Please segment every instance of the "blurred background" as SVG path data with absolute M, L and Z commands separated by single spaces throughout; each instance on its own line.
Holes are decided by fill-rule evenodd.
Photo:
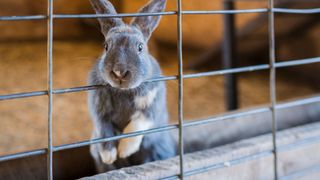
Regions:
M 0 21 L 0 95 L 15 93 L 45 90 L 47 86 L 47 63 L 46 54 L 47 24 L 46 20 L 27 21 Z M 103 38 L 99 31 L 99 26 L 96 19 L 54 19 L 54 44 L 53 53 L 54 63 L 54 89 L 82 86 L 86 85 L 88 73 L 103 50 Z M 47 95 L 29 98 L 0 101 L 0 155 L 8 154 L 46 147 L 47 139 Z M 185 74 L 222 69 L 223 15 L 183 15 L 183 57 Z M 276 62 L 316 57 L 320 55 L 320 14 L 305 15 L 293 14 L 276 14 L 275 18 L 276 36 Z M 54 146 L 89 139 L 91 134 L 92 126 L 88 112 L 86 91 L 68 94 L 54 95 L 53 134 Z M 268 18 L 266 13 L 235 14 L 237 55 L 237 67 L 269 63 L 268 39 Z M 186 120 L 192 120 L 210 116 L 227 111 L 225 101 L 224 76 L 215 76 L 190 79 L 186 79 L 184 89 L 184 115 Z M 320 92 L 320 79 L 319 74 L 320 64 L 314 64 L 295 67 L 277 69 L 277 101 L 282 101 L 310 96 Z M 149 43 L 151 52 L 158 60 L 161 65 L 164 75 L 176 75 L 178 70 L 177 47 L 177 21 L 176 16 L 163 16 L 160 24 Z M 269 71 L 257 71 L 255 72 L 237 74 L 238 82 L 239 108 L 245 108 L 269 104 Z M 47 0 L 30 1 L 26 0 L 0 0 L 0 16 L 31 15 L 46 14 Z M 54 14 L 93 14 L 92 10 L 88 0 L 54 0 Z M 212 1 L 206 0 L 184 0 L 182 10 L 223 10 L 223 0 Z M 168 94 L 168 108 L 170 112 L 170 123 L 177 123 L 178 101 L 178 81 L 167 81 Z M 278 7 L 297 8 L 315 8 L 320 6 L 320 2 L 316 0 L 276 0 L 274 4 Z M 136 12 L 148 0 L 114 0 L 117 11 L 124 13 Z M 267 0 L 235 0 L 235 9 L 267 8 Z M 167 11 L 176 11 L 176 0 L 168 0 Z M 127 22 L 131 19 L 125 18 Z

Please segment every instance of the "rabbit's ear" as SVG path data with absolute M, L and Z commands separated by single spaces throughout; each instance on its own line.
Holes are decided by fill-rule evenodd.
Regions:
M 151 34 L 157 26 L 161 18 L 161 16 L 142 16 L 138 17 L 135 17 L 131 22 L 131 24 L 136 26 L 141 30 L 143 34 L 145 39 L 147 40 L 150 38 Z M 166 0 L 152 0 L 142 8 L 139 12 L 142 13 L 153 13 L 160 12 L 164 11 L 166 4 Z
M 90 0 L 91 4 L 93 7 L 97 15 L 98 14 L 117 14 L 117 13 L 113 5 L 107 0 Z M 101 28 L 103 34 L 106 35 L 111 28 L 117 26 L 124 24 L 122 20 L 119 18 L 98 18 Z

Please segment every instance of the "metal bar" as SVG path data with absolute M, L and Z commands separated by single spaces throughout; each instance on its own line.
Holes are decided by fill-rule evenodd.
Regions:
M 281 103 L 276 105 L 276 109 L 283 109 L 292 107 L 302 105 L 309 104 L 313 103 L 320 102 L 320 96 L 314 96 L 316 97 L 307 98 L 299 100 L 291 101 L 292 102 Z
M 236 73 L 247 72 L 251 72 L 261 70 L 265 70 L 269 69 L 269 64 L 263 64 L 261 65 L 257 65 L 244 67 L 234 68 L 220 70 L 197 73 L 189 74 L 184 75 L 185 80 L 186 79 L 193 78 L 206 77 L 210 76 L 223 75 Z
M 154 128 L 142 131 L 138 131 L 130 133 L 122 134 L 114 136 L 107 138 L 101 138 L 89 140 L 84 141 L 75 143 L 68 144 L 57 146 L 54 147 L 54 151 L 59 151 L 68 149 L 77 148 L 85 146 L 92 144 L 101 143 L 111 141 L 113 141 L 125 138 L 148 134 L 165 131 L 174 130 L 172 129 L 176 129 L 180 126 L 177 124 L 172 124 L 174 125 L 170 125 L 162 127 Z
M 48 180 L 52 180 L 53 178 L 53 156 L 52 127 L 53 107 L 53 0 L 48 0 L 48 8 L 47 12 L 48 17 L 47 22 L 47 53 L 48 73 L 48 137 L 47 156 L 47 178 Z
M 44 154 L 48 153 L 47 152 L 46 149 L 37 149 L 39 150 L 27 151 L 19 153 L 13 154 L 8 155 L 0 156 L 0 162 L 5 161 L 13 160 L 15 159 L 28 157 L 33 156 Z
M 31 15 L 29 16 L 0 16 L 0 21 L 12 21 L 25 20 L 23 21 L 28 20 L 42 20 L 47 19 L 47 16 L 43 15 Z
M 177 0 L 177 43 L 178 65 L 178 69 L 179 97 L 178 108 L 179 128 L 179 156 L 180 162 L 179 160 L 180 170 L 180 179 L 183 180 L 184 178 L 184 127 L 184 123 L 183 102 L 183 92 L 184 84 L 183 63 L 183 58 L 182 53 L 183 55 L 182 32 L 182 0 Z
M 53 94 L 61 94 L 70 93 L 83 91 L 87 91 L 96 89 L 101 88 L 106 86 L 104 85 L 92 85 L 88 86 L 74 87 L 73 88 L 57 89 L 53 91 Z
M 272 11 L 276 13 L 284 13 L 299 14 L 315 14 L 320 13 L 320 8 L 306 9 L 295 9 L 279 8 L 273 8 Z
M 168 12 L 163 12 L 145 13 L 129 13 L 111 14 L 55 14 L 54 17 L 56 19 L 68 19 L 73 18 L 71 19 L 80 18 L 116 18 L 133 17 L 151 16 L 163 16 L 174 15 L 178 13 L 174 11 L 170 11 Z
M 303 65 L 315 63 L 319 63 L 320 61 L 320 57 L 317 57 L 313 58 L 309 58 L 301 60 L 295 60 L 275 63 L 275 67 L 278 68 L 288 67 L 293 66 Z
M 259 108 L 242 112 L 233 113 L 220 115 L 215 116 L 203 119 L 195 120 L 190 120 L 187 122 L 186 122 L 184 126 L 186 127 L 202 125 L 210 123 L 214 123 L 217 122 L 231 119 L 241 117 L 255 114 L 260 113 L 267 112 L 271 110 L 267 107 L 262 107 L 264 108 Z
M 121 18 L 122 17 L 126 17 L 149 16 L 155 16 L 162 15 L 160 16 L 174 15 L 178 13 L 174 11 L 167 11 L 169 12 L 151 13 L 123 13 L 115 15 L 107 14 L 98 15 L 96 14 L 54 14 L 53 17 L 55 19 L 59 19 L 82 18 L 109 18 L 113 17 L 113 18 L 117 17 Z M 195 10 L 191 11 L 181 11 L 181 14 L 190 15 L 190 14 L 194 15 L 209 14 L 229 14 L 252 13 L 261 13 L 268 12 L 268 9 L 262 8 L 258 9 L 252 9 L 230 10 L 217 10 L 199 11 Z M 320 13 L 320 8 L 308 9 L 299 9 L 279 8 L 275 8 L 274 7 L 273 12 L 277 13 L 310 14 L 315 14 Z M 0 21 L 8 21 L 29 20 L 40 20 L 47 19 L 47 15 L 30 15 L 26 16 L 0 16 Z
M 270 107 L 272 118 L 272 139 L 274 159 L 273 163 L 274 171 L 274 179 L 277 180 L 278 178 L 278 162 L 277 141 L 277 129 L 276 108 L 276 69 L 275 64 L 276 60 L 275 55 L 275 34 L 274 15 L 273 11 L 274 5 L 274 1 L 272 0 L 268 0 L 268 10 L 269 8 L 268 17 L 268 28 L 269 48 L 269 55 L 270 75 L 269 85 L 270 101 L 271 105 Z
M 174 15 L 177 13 L 174 11 L 169 11 L 167 12 L 145 13 L 130 13 L 110 14 L 53 14 L 53 19 L 67 19 L 86 18 L 115 18 L 132 17 L 151 16 L 161 16 Z M 0 16 L 0 21 L 8 21 L 27 20 L 38 20 L 47 19 L 47 16 L 45 15 L 31 15 L 29 16 Z
M 16 99 L 21 98 L 25 98 L 37 96 L 47 95 L 48 92 L 46 91 L 32 91 L 34 92 L 29 92 L 19 93 L 4 95 L 0 95 L 0 101 L 3 100 Z
M 268 12 L 268 9 L 264 8 L 260 8 L 262 9 L 248 9 L 232 10 L 215 10 L 199 11 L 195 10 L 191 11 L 182 11 L 182 14 L 189 15 L 195 15 L 212 14 L 234 14 L 251 13 L 261 13 Z
M 257 65 L 235 68 L 227 69 L 212 71 L 197 73 L 189 74 L 185 74 L 184 77 L 185 79 L 212 76 L 230 74 L 234 73 L 249 72 L 264 70 L 268 69 L 270 67 L 269 64 L 260 64 L 262 65 Z M 298 60 L 294 60 L 282 62 L 275 63 L 275 67 L 277 68 L 281 68 L 293 66 L 304 65 L 314 63 L 320 63 L 320 57 L 316 57 L 314 58 L 310 58 Z M 47 91 L 33 91 L 35 92 L 31 92 L 12 94 L 4 95 L 0 95 L 0 101 L 3 100 L 22 98 L 38 96 L 45 95 L 47 95 Z M 91 90 L 93 90 L 104 86 L 102 85 L 94 85 L 92 86 L 84 86 L 69 88 L 59 89 L 53 90 L 53 94 L 60 94 L 76 92 Z M 178 76 L 164 76 L 160 77 L 157 77 L 146 80 L 146 82 L 165 81 L 174 80 L 178 79 Z
M 88 18 L 116 18 L 131 17 L 152 16 L 162 16 L 175 15 L 178 13 L 174 11 L 166 11 L 168 12 L 147 13 L 130 13 L 110 14 L 53 14 L 53 18 L 56 19 L 63 19 Z M 237 10 L 229 11 L 223 10 L 203 11 L 181 11 L 181 14 L 226 14 L 247 13 L 256 13 L 267 12 L 267 9 L 246 9 L 242 10 Z M 0 16 L 0 21 L 8 21 L 27 20 L 40 20 L 45 19 L 48 17 L 44 15 L 31 15 L 29 16 Z
M 235 18 L 234 14 L 224 14 L 223 19 L 223 53 L 223 68 L 226 69 L 235 68 L 237 63 L 236 54 L 236 40 L 235 33 L 236 29 L 235 24 Z M 237 79 L 235 74 L 227 74 L 224 76 L 224 80 L 225 104 L 227 110 L 234 110 L 238 108 L 237 82 Z M 225 10 L 234 10 L 234 2 L 227 1 L 223 1 L 223 6 Z
M 179 78 L 177 74 L 176 76 L 168 76 L 156 77 L 145 81 L 148 82 L 153 82 L 162 81 L 177 80 Z

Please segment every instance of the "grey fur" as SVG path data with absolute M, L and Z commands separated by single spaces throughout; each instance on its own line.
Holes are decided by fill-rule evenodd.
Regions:
M 143 17 L 136 17 L 132 19 L 131 24 L 137 26 L 141 31 L 146 39 L 147 40 L 150 38 L 151 34 L 158 25 L 161 18 L 161 16 L 145 16 Z M 158 13 L 163 11 L 165 8 L 166 4 L 166 0 L 153 0 L 155 1 L 150 1 L 150 3 L 146 6 L 140 9 L 140 12 L 154 12 Z
M 122 21 L 115 23 L 111 18 L 107 21 L 103 20 L 99 20 L 107 44 L 107 48 L 97 62 L 90 74 L 89 81 L 89 85 L 103 84 L 105 87 L 90 91 L 89 94 L 89 107 L 94 126 L 92 138 L 103 138 L 121 134 L 130 121 L 130 117 L 137 111 L 142 112 L 145 117 L 153 123 L 153 127 L 158 127 L 167 125 L 168 117 L 166 102 L 166 88 L 164 82 L 152 82 L 148 83 L 143 82 L 149 78 L 161 76 L 161 70 L 156 60 L 148 53 L 147 42 L 151 33 L 157 25 L 160 18 L 151 18 L 138 17 L 134 19 L 132 24 L 126 25 Z M 135 165 L 157 160 L 165 159 L 174 156 L 176 152 L 175 144 L 171 137 L 169 132 L 161 132 L 144 136 L 139 151 L 126 158 L 122 159 L 118 157 L 116 161 L 110 165 L 104 164 L 99 154 L 103 150 L 110 150 L 113 148 L 117 148 L 118 142 L 109 142 L 91 145 L 91 153 L 96 163 L 98 171 L 102 172 L 131 165 Z M 97 13 L 116 13 L 110 2 L 103 0 L 90 0 Z M 138 107 L 134 102 L 136 97 L 145 96 L 156 87 L 158 90 L 154 99 L 150 105 L 144 108 Z M 164 11 L 166 0 L 151 0 L 142 10 L 142 12 L 151 12 L 148 10 Z M 128 72 L 124 78 L 120 80 L 112 72 L 124 70 Z M 143 33 L 139 27 L 144 27 L 150 29 L 147 34 Z M 142 45 L 143 49 L 140 53 L 138 45 Z
M 90 0 L 92 6 L 96 12 L 96 14 L 117 14 L 115 9 L 112 4 L 108 1 L 98 0 Z M 107 35 L 104 33 L 107 33 L 110 29 L 112 27 L 124 24 L 122 20 L 119 18 L 98 18 L 99 22 L 101 26 L 101 30 L 104 35 Z

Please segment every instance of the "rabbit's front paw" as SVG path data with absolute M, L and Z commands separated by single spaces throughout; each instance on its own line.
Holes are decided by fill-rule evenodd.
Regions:
M 118 153 L 120 158 L 124 158 L 128 157 L 139 150 L 140 146 L 143 136 L 139 135 L 141 136 L 137 136 L 124 139 L 121 139 L 118 146 Z
M 140 136 L 128 137 L 130 138 L 121 139 L 119 142 L 118 149 L 118 153 L 120 158 L 125 158 L 129 156 L 138 151 L 142 142 L 143 136 L 144 135 L 138 135 Z M 123 133 L 130 133 L 139 131 L 143 131 L 151 128 L 153 124 L 141 111 L 137 111 L 132 115 L 130 123 L 125 127 Z
M 111 150 L 103 149 L 103 150 L 99 152 L 101 158 L 103 162 L 103 163 L 108 164 L 112 164 L 117 158 L 117 151 L 115 147 L 114 146 Z

